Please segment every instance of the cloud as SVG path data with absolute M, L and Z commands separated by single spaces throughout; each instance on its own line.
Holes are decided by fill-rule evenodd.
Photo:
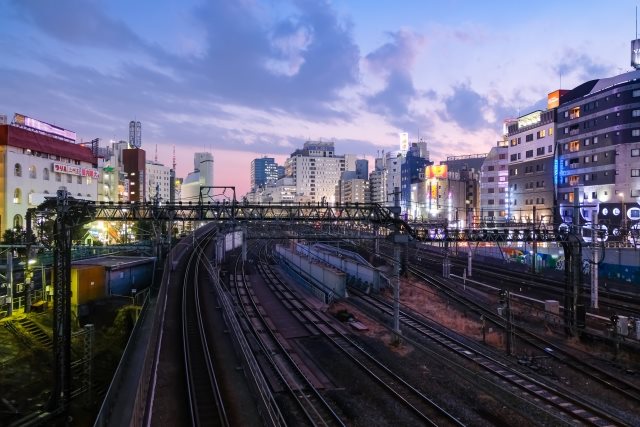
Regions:
M 365 98 L 366 105 L 371 111 L 387 117 L 391 123 L 402 126 L 402 130 L 410 122 L 412 129 L 415 125 L 410 108 L 411 103 L 419 94 L 414 86 L 411 72 L 417 56 L 425 41 L 421 35 L 405 30 L 387 33 L 391 40 L 368 54 L 365 59 L 368 70 L 382 78 L 385 86 L 379 91 Z
M 556 63 L 553 67 L 555 75 L 561 75 L 566 78 L 574 74 L 578 81 L 582 82 L 607 76 L 612 72 L 611 67 L 604 65 L 602 61 L 598 61 L 584 53 L 571 49 L 566 49 L 560 56 L 561 60 Z
M 340 99 L 342 90 L 358 83 L 359 69 L 359 50 L 353 39 L 350 24 L 340 22 L 336 14 L 327 2 L 298 1 L 293 4 L 295 13 L 276 19 L 267 18 L 245 2 L 207 2 L 196 11 L 199 20 L 206 33 L 207 48 L 202 60 L 184 62 L 184 69 L 198 85 L 200 90 L 210 91 L 223 101 L 261 108 L 287 111 L 304 116 L 314 116 L 321 119 L 346 118 L 345 112 L 337 111 L 332 104 Z
M 487 98 L 474 91 L 468 84 L 462 84 L 453 88 L 453 94 L 444 100 L 445 112 L 441 115 L 444 120 L 454 121 L 459 127 L 471 130 L 477 130 L 490 124 L 484 117 L 485 110 L 489 105 Z
M 12 4 L 21 18 L 29 22 L 54 39 L 70 44 L 116 49 L 122 49 L 145 48 L 145 44 L 130 28 L 121 21 L 108 16 L 100 8 L 99 2 L 92 0 L 87 0 L 80 2 L 72 0 L 57 0 L 53 2 L 34 0 L 12 0 Z
M 387 33 L 391 40 L 367 55 L 365 59 L 368 67 L 374 73 L 385 76 L 395 73 L 410 73 L 413 67 L 418 54 L 425 43 L 425 38 L 420 34 L 406 30 L 399 30 L 401 31 Z

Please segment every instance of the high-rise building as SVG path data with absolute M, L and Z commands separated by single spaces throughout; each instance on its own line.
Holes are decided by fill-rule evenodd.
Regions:
M 457 221 L 461 226 L 464 220 L 465 226 L 480 223 L 480 170 L 488 154 L 470 154 L 472 155 L 448 156 L 447 160 L 439 162 L 441 166 L 447 165 L 448 181 L 448 192 L 443 200 L 438 203 L 447 205 L 447 219 Z
M 368 160 L 364 159 L 357 159 L 355 162 L 355 167 L 356 177 L 359 179 L 368 180 L 369 170 L 369 166 Z
M 382 204 L 386 203 L 387 198 L 386 193 L 386 172 L 384 166 L 384 158 L 379 157 L 375 159 L 375 163 L 374 170 L 369 175 L 370 202 L 375 203 Z
M 346 203 L 370 203 L 369 184 L 368 179 L 360 177 L 357 171 L 346 171 L 342 173 L 339 184 L 336 188 L 336 201 L 343 204 Z
M 424 171 L 426 166 L 433 164 L 430 160 L 420 157 L 420 149 L 410 150 L 407 153 L 403 163 L 400 165 L 401 175 L 401 211 L 410 219 L 415 219 L 418 215 L 420 208 L 418 200 L 418 183 L 424 180 Z
M 262 157 L 251 161 L 250 179 L 251 189 L 254 190 L 258 188 L 263 187 L 269 184 L 273 184 L 278 178 L 278 166 L 276 163 L 274 158 L 268 157 Z
M 616 229 L 622 225 L 629 227 L 640 218 L 640 208 L 637 202 L 640 192 L 640 69 L 615 76 L 590 81 L 580 85 L 561 96 L 557 117 L 557 134 L 556 139 L 558 152 L 557 171 L 557 195 L 560 214 L 565 222 L 583 223 L 591 220 L 595 211 L 599 223 L 607 224 L 610 239 L 616 235 Z M 573 203 L 589 206 L 580 210 L 582 219 L 573 218 Z
M 519 222 L 553 222 L 553 206 L 555 206 L 555 192 L 553 184 L 554 174 L 553 170 L 555 150 L 554 135 L 556 116 L 556 107 L 541 111 L 535 111 L 513 120 L 505 121 L 505 139 L 508 143 L 509 173 L 509 218 Z
M 353 171 L 355 167 L 355 156 L 335 155 L 334 142 L 312 141 L 306 141 L 302 149 L 295 150 L 285 162 L 286 175 L 295 179 L 297 201 L 314 203 L 323 202 L 332 204 L 336 202 L 336 187 L 339 182 L 341 173 L 345 171 L 347 163 L 353 163 Z
M 386 185 L 385 192 L 385 206 L 395 206 L 396 200 L 399 206 L 401 191 L 401 166 L 404 159 L 401 152 L 395 151 L 385 152 L 385 176 L 384 180 Z
M 209 187 L 214 186 L 214 160 L 212 154 L 208 152 L 198 152 L 194 154 L 194 170 L 187 175 L 181 186 L 181 200 L 187 202 L 198 203 L 200 199 L 204 202 L 212 201 L 214 195 Z
M 155 161 L 150 161 L 146 160 L 146 201 L 157 201 L 160 203 L 169 203 L 171 199 L 171 168 Z
M 481 168 L 480 177 L 480 216 L 482 222 L 490 224 L 503 223 L 508 219 L 509 195 L 508 190 L 509 186 L 508 177 L 509 172 L 508 147 L 508 141 L 498 141 L 496 145 L 491 150 L 485 159 Z
M 146 199 L 146 165 L 146 155 L 145 151 L 138 148 L 131 149 L 126 149 L 122 151 L 122 159 L 123 171 L 125 175 L 125 190 L 127 194 L 127 200 L 133 202 L 144 202 Z
M 131 121 L 129 125 L 129 144 L 131 148 L 141 148 L 141 123 L 138 121 Z

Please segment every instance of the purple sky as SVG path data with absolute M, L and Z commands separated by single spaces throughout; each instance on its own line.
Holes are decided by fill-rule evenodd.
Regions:
M 424 137 L 436 162 L 450 155 L 487 152 L 500 137 L 503 119 L 525 114 L 542 105 L 547 93 L 560 87 L 571 88 L 587 80 L 614 75 L 629 69 L 629 42 L 635 35 L 635 3 L 629 0 L 612 3 L 592 0 L 570 2 L 460 1 L 310 1 L 238 0 L 230 1 L 28 0 L 3 1 L 0 19 L 0 114 L 21 113 L 76 131 L 82 139 L 127 139 L 129 120 L 141 120 L 143 128 L 142 146 L 153 159 L 157 144 L 158 159 L 170 166 L 172 146 L 176 145 L 178 176 L 185 176 L 193 165 L 192 152 L 204 150 L 214 152 L 216 185 L 235 185 L 240 196 L 249 188 L 249 161 L 265 154 L 281 162 L 307 139 L 335 140 L 337 152 L 373 156 L 379 150 L 397 149 L 399 132 L 408 131 L 412 140 Z

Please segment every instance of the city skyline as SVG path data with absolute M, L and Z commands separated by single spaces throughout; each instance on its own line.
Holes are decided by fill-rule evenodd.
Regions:
M 502 135 L 502 121 L 545 106 L 547 93 L 559 88 L 570 89 L 587 80 L 618 74 L 629 69 L 629 43 L 634 37 L 634 2 L 622 1 L 615 8 L 593 1 L 574 3 L 538 2 L 535 9 L 504 1 L 487 5 L 461 1 L 443 5 L 433 2 L 375 3 L 359 1 L 307 2 L 200 2 L 196 0 L 159 6 L 151 2 L 88 2 L 80 8 L 73 2 L 10 1 L 0 17 L 0 42 L 5 60 L 0 65 L 0 114 L 22 113 L 75 131 L 86 141 L 94 138 L 127 140 L 129 120 L 141 121 L 145 131 L 141 147 L 151 154 L 158 144 L 159 161 L 170 165 L 174 143 L 178 160 L 177 176 L 186 177 L 195 151 L 211 151 L 215 159 L 215 185 L 236 185 L 239 196 L 249 189 L 250 160 L 268 154 L 279 164 L 307 140 L 334 140 L 339 154 L 375 155 L 376 151 L 398 149 L 398 132 L 408 132 L 412 140 L 424 136 L 433 159 L 442 160 L 446 155 L 487 152 Z

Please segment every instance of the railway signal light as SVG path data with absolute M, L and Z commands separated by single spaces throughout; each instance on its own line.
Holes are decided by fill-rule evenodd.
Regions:
M 507 291 L 503 289 L 500 289 L 498 294 L 499 300 L 499 304 L 503 305 L 506 303 L 507 295 Z

